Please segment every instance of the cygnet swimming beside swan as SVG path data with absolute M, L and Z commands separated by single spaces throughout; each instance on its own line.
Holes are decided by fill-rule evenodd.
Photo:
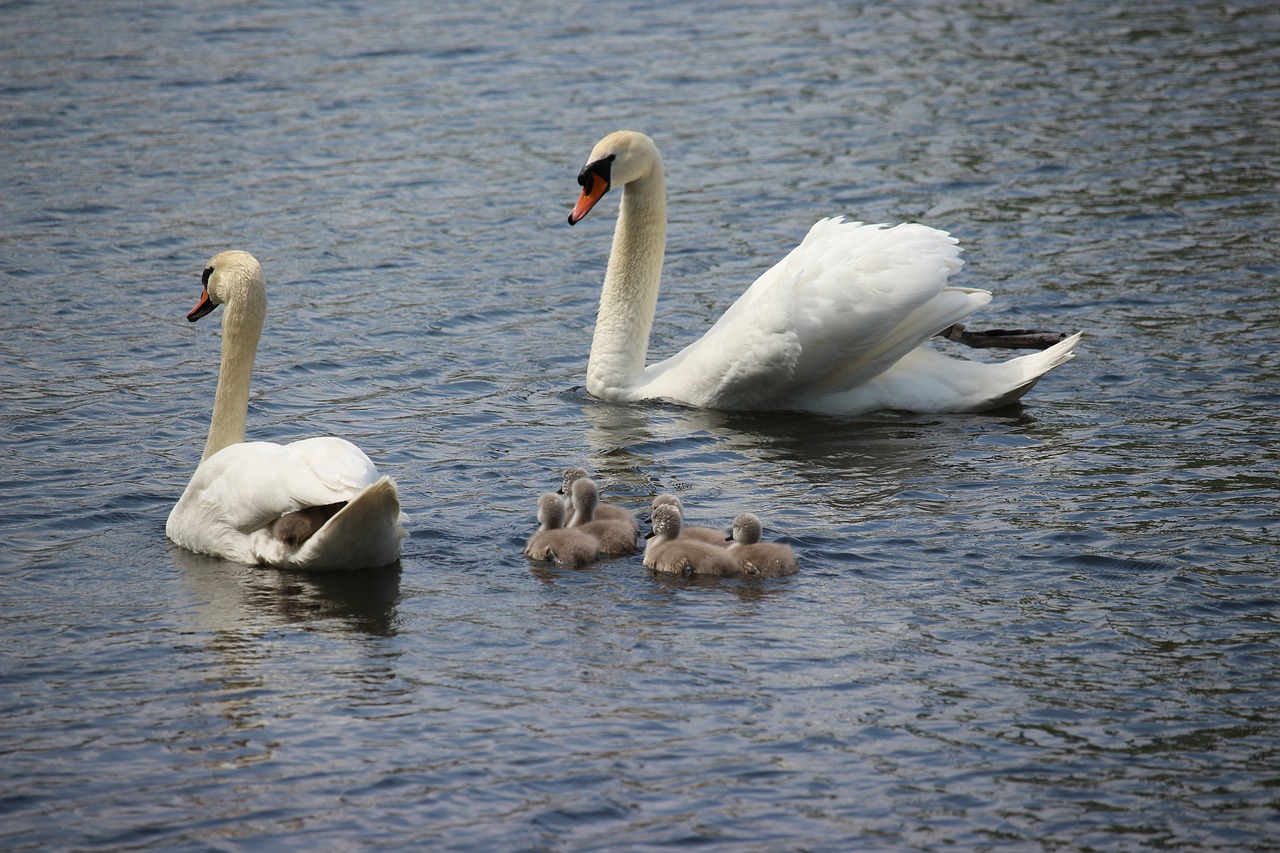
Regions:
M 680 498 L 673 494 L 665 493 L 656 496 L 652 501 L 651 512 L 663 505 L 673 505 L 680 511 L 682 520 L 680 538 L 688 539 L 723 548 L 727 546 L 723 530 L 683 524 L 685 508 Z
M 626 522 L 632 526 L 635 535 L 639 536 L 639 523 L 632 512 L 623 507 L 597 501 L 595 512 L 595 520 Z M 574 521 L 574 510 L 572 504 L 572 484 L 581 478 L 590 478 L 589 472 L 582 467 L 570 467 L 564 473 L 559 494 L 564 496 L 566 511 L 566 526 L 571 526 Z

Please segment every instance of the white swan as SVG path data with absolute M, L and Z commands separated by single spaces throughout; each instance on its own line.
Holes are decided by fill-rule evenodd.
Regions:
M 730 410 L 777 409 L 852 415 L 886 408 L 919 412 L 980 411 L 1012 403 L 1026 393 L 1045 372 L 1072 358 L 1079 333 L 1045 350 L 997 364 L 941 356 L 924 342 L 990 302 L 987 291 L 946 286 L 947 278 L 962 267 L 956 240 L 944 232 L 915 223 L 889 227 L 826 218 L 814 225 L 800 245 L 759 278 L 700 339 L 665 361 L 645 366 L 665 249 L 666 212 L 665 181 L 661 157 L 652 139 L 636 131 L 616 131 L 598 142 L 577 179 L 583 190 L 568 219 L 571 225 L 581 220 L 611 187 L 624 188 L 587 369 L 587 391 L 610 403 L 662 398 L 694 407 Z
M 225 303 L 220 371 L 210 428 L 201 462 L 168 519 L 166 536 L 188 550 L 249 564 L 298 569 L 355 569 L 381 566 L 396 562 L 405 536 L 396 486 L 391 477 L 381 476 L 361 449 L 338 437 L 317 437 L 284 445 L 245 441 L 248 401 L 252 369 L 266 311 L 265 283 L 259 261 L 244 251 L 227 251 L 212 257 L 203 272 L 204 291 L 187 318 L 192 323 Z

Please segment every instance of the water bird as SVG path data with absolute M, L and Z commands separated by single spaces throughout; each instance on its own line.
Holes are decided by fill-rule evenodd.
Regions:
M 608 556 L 618 556 L 636 553 L 638 530 L 632 521 L 613 521 L 595 518 L 598 504 L 598 488 L 593 479 L 583 477 L 576 480 L 571 487 L 571 497 L 574 513 L 568 529 L 582 532 L 592 536 L 599 542 L 602 553 Z
M 690 575 L 705 575 L 723 577 L 742 575 L 740 564 L 730 556 L 728 549 L 695 540 L 682 538 L 682 515 L 674 504 L 663 504 L 654 509 L 651 520 L 652 529 L 647 538 L 642 564 L 660 573 Z
M 582 191 L 568 218 L 570 226 L 580 221 L 612 187 L 623 190 L 587 367 L 586 386 L 590 395 L 610 403 L 659 398 L 693 407 L 726 410 L 795 410 L 847 415 L 887 409 L 921 412 L 976 412 L 1011 404 L 1028 392 L 1045 373 L 1072 358 L 1081 333 L 1066 338 L 1044 350 L 996 364 L 944 356 L 925 343 L 990 302 L 990 292 L 945 284 L 962 266 L 957 241 L 947 233 L 914 222 L 890 226 L 826 218 L 814 224 L 800 245 L 756 280 L 701 338 L 666 360 L 645 366 L 666 243 L 666 192 L 662 159 L 652 138 L 626 129 L 609 134 L 594 147 L 577 179 Z
M 680 535 L 681 539 L 688 539 L 702 542 L 719 547 L 726 547 L 727 543 L 722 529 L 686 525 L 682 523 Z M 674 494 L 664 493 L 654 497 L 651 507 L 651 512 L 664 504 L 674 506 L 680 511 L 683 522 L 684 506 L 680 498 Z
M 565 513 L 564 504 L 556 492 L 546 492 L 539 498 L 537 516 L 540 527 L 527 542 L 524 553 L 528 558 L 539 561 L 549 561 L 572 566 L 581 566 L 595 562 L 601 555 L 600 543 L 585 531 L 564 528 Z
M 267 308 L 266 286 L 260 263 L 248 252 L 232 250 L 213 255 L 203 272 L 201 298 L 186 318 L 193 323 L 225 304 L 220 368 L 211 421 L 201 461 L 167 520 L 167 538 L 187 550 L 253 565 L 320 570 L 369 568 L 387 565 L 399 559 L 402 540 L 406 538 L 396 484 L 390 476 L 382 476 L 362 450 L 345 439 L 330 436 L 310 438 L 287 444 L 245 441 L 251 376 Z
M 747 575 L 758 576 L 787 575 L 795 573 L 800 569 L 792 548 L 784 544 L 762 542 L 762 525 L 760 519 L 752 513 L 743 513 L 735 517 L 727 539 L 729 543 L 729 554 Z
M 606 503 L 598 502 L 595 511 L 595 518 L 599 520 L 619 522 L 626 522 L 632 527 L 633 537 L 639 535 L 639 524 L 634 514 L 626 508 Z M 591 477 L 586 469 L 579 467 L 570 467 L 564 472 L 559 493 L 564 496 L 566 511 L 566 526 L 572 525 L 574 518 L 574 513 L 571 497 L 573 483 L 580 479 Z

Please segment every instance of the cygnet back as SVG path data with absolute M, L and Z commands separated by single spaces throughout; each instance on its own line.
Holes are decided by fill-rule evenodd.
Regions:
M 572 504 L 572 485 L 580 479 L 590 478 L 590 473 L 580 467 L 570 467 L 564 473 L 559 494 L 564 496 L 566 512 L 566 526 L 573 526 L 575 516 Z M 639 533 L 639 525 L 633 513 L 623 507 L 605 503 L 597 503 L 594 520 L 629 522 L 632 526 L 636 537 Z
M 686 525 L 682 524 L 680 538 L 689 539 L 722 548 L 728 545 L 723 529 Z M 656 496 L 652 502 L 651 511 L 663 505 L 673 505 L 679 510 L 683 519 L 684 507 L 680 498 L 673 494 L 665 493 Z

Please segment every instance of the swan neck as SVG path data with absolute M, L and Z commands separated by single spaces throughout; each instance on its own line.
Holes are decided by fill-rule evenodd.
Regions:
M 248 405 L 251 377 L 266 310 L 265 293 L 247 293 L 245 299 L 227 303 L 223 323 L 220 370 L 210 427 L 202 459 L 204 461 L 228 445 L 245 442 Z
M 645 364 L 649 336 L 655 311 L 665 250 L 666 208 L 664 175 L 659 161 L 645 177 L 627 183 L 624 189 L 602 292 L 587 373 L 587 391 L 604 400 L 624 399 L 625 391 L 640 384 Z

